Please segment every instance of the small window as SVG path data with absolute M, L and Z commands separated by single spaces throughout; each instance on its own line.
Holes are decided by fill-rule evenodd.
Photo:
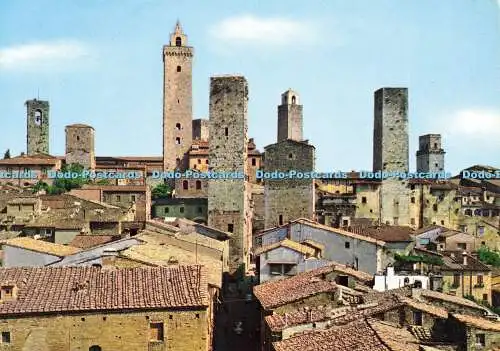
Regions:
M 438 205 L 437 204 L 433 204 L 433 211 L 437 211 L 438 209 Z
M 199 164 L 203 163 L 202 162 L 201 159 L 198 159 L 197 162 Z
M 457 243 L 457 245 L 458 249 L 462 250 L 466 250 L 467 248 L 467 244 L 465 243 Z
M 225 131 L 225 136 L 227 137 L 229 133 L 228 134 L 228 129 L 226 126 Z
M 293 155 L 291 152 L 288 156 L 289 159 L 293 159 Z
M 78 136 L 76 136 L 76 140 L 79 141 L 80 139 L 80 137 Z
M 160 342 L 164 340 L 163 329 L 163 323 L 150 323 L 150 341 L 153 341 Z
M 367 199 L 364 195 L 361 200 L 363 201 L 360 201 L 364 204 L 368 203 L 367 202 Z
M 410 221 L 411 225 L 415 225 L 415 218 L 411 218 Z
M 2 332 L 2 343 L 10 343 L 11 341 L 11 337 L 10 332 Z
M 228 227 L 227 231 L 231 233 L 233 233 L 234 229 L 234 224 L 230 223 L 229 225 L 228 223 L 227 229 Z
M 350 248 L 350 242 L 345 242 L 345 248 L 348 249 Z
M 410 189 L 413 190 L 415 190 L 415 186 L 413 183 L 411 186 L 410 184 Z
M 180 145 L 181 143 L 181 138 L 180 137 L 176 137 L 175 139 L 175 143 L 176 145 Z
M 121 196 L 119 195 L 116 196 L 116 201 L 120 202 L 121 200 Z
M 177 66 L 177 72 L 181 72 L 181 66 Z
M 411 197 L 411 203 L 413 203 L 414 205 L 415 201 L 415 197 Z
M 280 214 L 279 217 L 279 224 L 280 226 L 283 225 L 283 215 Z
M 11 299 L 12 299 L 13 295 L 13 286 L 3 286 L 1 289 L 1 296 L 2 300 Z
M 483 285 L 483 277 L 482 275 L 478 275 L 477 278 L 477 284 L 479 285 Z
M 485 334 L 476 334 L 476 346 L 484 347 L 486 345 L 485 340 Z
M 176 46 L 179 47 L 182 45 L 182 41 L 181 37 L 176 37 L 176 41 L 174 42 L 176 42 Z
M 180 207 L 179 211 L 180 213 L 184 213 L 184 207 Z
M 165 207 L 164 212 L 166 214 L 170 213 L 169 212 L 169 207 Z
M 181 124 L 180 123 L 176 123 L 176 127 L 175 125 L 176 130 L 179 130 L 177 131 L 181 130 Z
M 456 273 L 455 273 L 453 277 L 453 286 L 458 287 L 460 284 L 460 274 Z
M 483 298 L 482 296 L 483 301 L 487 302 L 488 300 L 488 294 L 483 294 Z
M 189 188 L 189 184 L 187 180 L 184 180 L 182 184 L 183 184 L 183 190 L 188 190 Z
M 422 312 L 420 311 L 414 311 L 413 314 L 413 321 L 414 325 L 418 326 L 422 326 Z
M 440 223 L 442 224 L 440 225 L 445 225 L 445 221 L 443 220 L 442 219 Z
M 89 350 L 90 351 L 102 351 L 102 348 L 101 347 L 97 345 L 94 345 L 90 347 Z
M 131 195 L 131 201 L 134 202 L 136 201 L 136 195 Z
M 280 264 L 269 264 L 270 272 L 271 275 L 282 275 L 282 265 Z
M 251 162 L 252 166 L 256 166 L 256 159 L 254 158 L 253 157 Z
M 195 184 L 196 189 L 198 190 L 202 189 L 202 185 L 200 180 L 197 180 Z

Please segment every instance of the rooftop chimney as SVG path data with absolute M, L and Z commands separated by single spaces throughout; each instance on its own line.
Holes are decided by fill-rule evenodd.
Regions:
M 465 250 L 462 254 L 463 258 L 463 265 L 466 266 L 467 266 L 467 253 Z

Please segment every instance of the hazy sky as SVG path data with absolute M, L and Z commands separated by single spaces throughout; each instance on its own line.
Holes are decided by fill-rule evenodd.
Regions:
M 445 169 L 454 172 L 474 164 L 487 164 L 500 167 L 500 5 L 494 0 L 305 0 L 241 1 L 95 0 L 75 1 L 44 0 L 2 0 L 0 7 L 0 153 L 10 148 L 14 156 L 26 150 L 25 100 L 37 97 L 50 100 L 50 153 L 64 155 L 64 126 L 73 123 L 90 123 L 96 130 L 96 154 L 104 156 L 122 156 L 129 155 L 160 156 L 162 145 L 162 49 L 178 18 L 195 50 L 193 77 L 194 118 L 208 118 L 209 76 L 217 74 L 234 73 L 243 74 L 249 81 L 249 136 L 254 137 L 259 149 L 276 141 L 277 109 L 281 93 L 290 88 L 299 92 L 304 109 L 304 137 L 317 147 L 317 170 L 359 170 L 372 168 L 373 108 L 373 92 L 381 87 L 408 87 L 410 100 L 410 168 L 415 169 L 415 154 L 420 134 L 441 133 L 446 154 Z

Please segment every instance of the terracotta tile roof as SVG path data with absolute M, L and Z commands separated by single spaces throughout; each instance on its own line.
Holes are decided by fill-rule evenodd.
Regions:
M 19 237 L 15 238 L 9 239 L 2 241 L 2 245 L 6 245 L 14 247 L 21 248 L 36 252 L 49 254 L 56 256 L 63 257 L 82 251 L 78 248 L 52 243 L 27 237 Z
M 322 244 L 312 240 L 308 239 L 302 242 L 302 244 L 304 244 L 314 248 L 318 249 L 322 251 L 325 249 L 325 245 Z
M 85 249 L 91 248 L 97 246 L 114 241 L 119 239 L 121 237 L 118 235 L 78 235 L 67 245 L 74 247 Z
M 467 299 L 431 290 L 424 289 L 418 290 L 421 296 L 433 300 L 439 300 L 443 301 L 448 302 L 462 306 L 473 308 L 480 310 L 484 310 L 484 308 L 476 303 Z
M 399 226 L 381 225 L 381 226 L 352 228 L 352 232 L 386 242 L 411 242 L 412 240 L 411 236 L 414 232 L 413 228 L 403 226 Z
M 448 312 L 446 309 L 442 308 L 426 303 L 420 302 L 414 299 L 405 297 L 400 299 L 402 302 L 409 306 L 413 308 L 427 313 L 443 319 L 447 319 L 448 317 Z
M 104 192 L 146 192 L 147 190 L 147 185 L 85 185 L 81 188 L 83 189 L 96 190 L 101 190 Z
M 309 247 L 288 239 L 268 245 L 260 247 L 255 250 L 255 255 L 260 255 L 267 252 L 275 249 L 280 247 L 284 247 L 303 254 L 306 255 L 312 256 L 315 254 L 315 250 L 313 248 Z
M 337 289 L 336 283 L 321 279 L 321 275 L 331 272 L 331 267 L 324 267 L 304 273 L 282 280 L 265 282 L 266 283 L 254 287 L 254 294 L 260 302 L 264 309 L 271 309 L 297 301 L 315 295 L 322 293 L 332 292 Z
M 479 317 L 461 314 L 452 314 L 453 317 L 459 321 L 467 325 L 478 329 L 491 331 L 500 332 L 500 321 L 494 321 Z
M 336 327 L 323 330 L 304 333 L 282 341 L 273 343 L 275 351 L 370 351 L 389 351 L 390 349 L 385 346 L 371 327 L 366 320 L 362 320 L 340 327 Z
M 375 320 L 369 320 L 368 323 L 385 345 L 392 351 L 420 351 L 418 340 L 406 329 L 400 328 L 394 325 L 392 325 L 386 322 Z
M 34 165 L 54 165 L 59 164 L 60 160 L 50 155 L 42 154 L 35 155 L 30 155 L 32 156 L 24 155 L 17 156 L 9 159 L 0 159 L 0 165 L 27 165 L 25 166 Z
M 467 261 L 465 266 L 464 264 L 463 251 L 440 251 L 443 261 L 443 265 L 439 267 L 442 270 L 449 270 L 453 271 L 457 270 L 464 271 L 480 271 L 485 272 L 492 271 L 490 267 L 480 261 L 476 258 L 469 254 L 467 254 Z
M 190 307 L 204 307 L 208 305 L 208 297 L 206 275 L 205 269 L 200 266 L 180 266 L 169 268 L 164 267 L 130 268 L 107 270 L 94 267 L 22 268 L 6 268 L 0 269 L 0 283 L 15 284 L 18 288 L 17 299 L 12 301 L 5 301 L 0 304 L 0 316 L 5 316 L 22 314 L 78 312 L 113 310 L 145 310 Z

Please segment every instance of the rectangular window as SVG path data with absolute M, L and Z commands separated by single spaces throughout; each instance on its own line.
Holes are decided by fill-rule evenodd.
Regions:
M 164 212 L 166 214 L 170 213 L 169 212 L 169 207 L 165 207 Z
M 415 197 L 411 197 L 411 203 L 413 203 L 414 205 L 415 201 Z
M 483 277 L 482 275 L 478 275 L 477 278 L 477 285 L 483 285 Z
M 121 200 L 121 196 L 120 195 L 116 195 L 116 201 L 120 202 Z
M 252 166 L 256 166 L 256 159 L 254 158 L 252 158 L 252 162 L 251 160 L 252 164 Z
M 458 249 L 462 250 L 466 250 L 467 248 L 467 247 L 466 243 L 457 243 L 457 245 Z
M 399 218 L 398 217 L 394 217 L 393 220 L 393 225 L 397 225 L 395 226 L 399 225 Z
M 230 223 L 229 225 L 228 223 L 228 227 L 227 231 L 231 233 L 233 233 L 234 229 L 234 224 Z
M 362 202 L 364 204 L 368 203 L 367 202 L 367 198 L 364 196 L 363 195 L 361 203 Z
M 420 311 L 414 311 L 413 314 L 413 319 L 414 325 L 421 326 L 422 324 L 422 312 Z
M 411 225 L 415 225 L 415 218 L 411 218 L 410 221 Z
M 476 346 L 483 347 L 484 347 L 486 343 L 485 342 L 485 334 L 476 334 Z
M 350 248 L 350 243 L 349 242 L 345 242 L 345 248 L 348 249 Z
M 2 332 L 2 343 L 10 343 L 11 341 L 11 337 L 10 332 Z
M 269 264 L 270 270 L 270 274 L 273 275 L 282 275 L 282 265 L 280 264 Z
M 184 207 L 180 207 L 179 211 L 180 213 L 184 213 Z
M 11 299 L 13 296 L 13 286 L 3 286 L 1 289 L 1 296 L 2 300 Z
M 134 202 L 136 201 L 136 196 L 135 195 L 131 195 L 131 201 Z
M 150 341 L 153 341 L 160 342 L 164 340 L 164 336 L 163 323 L 159 322 L 161 323 L 150 323 Z
M 456 273 L 453 276 L 453 286 L 458 287 L 460 284 L 460 274 Z

